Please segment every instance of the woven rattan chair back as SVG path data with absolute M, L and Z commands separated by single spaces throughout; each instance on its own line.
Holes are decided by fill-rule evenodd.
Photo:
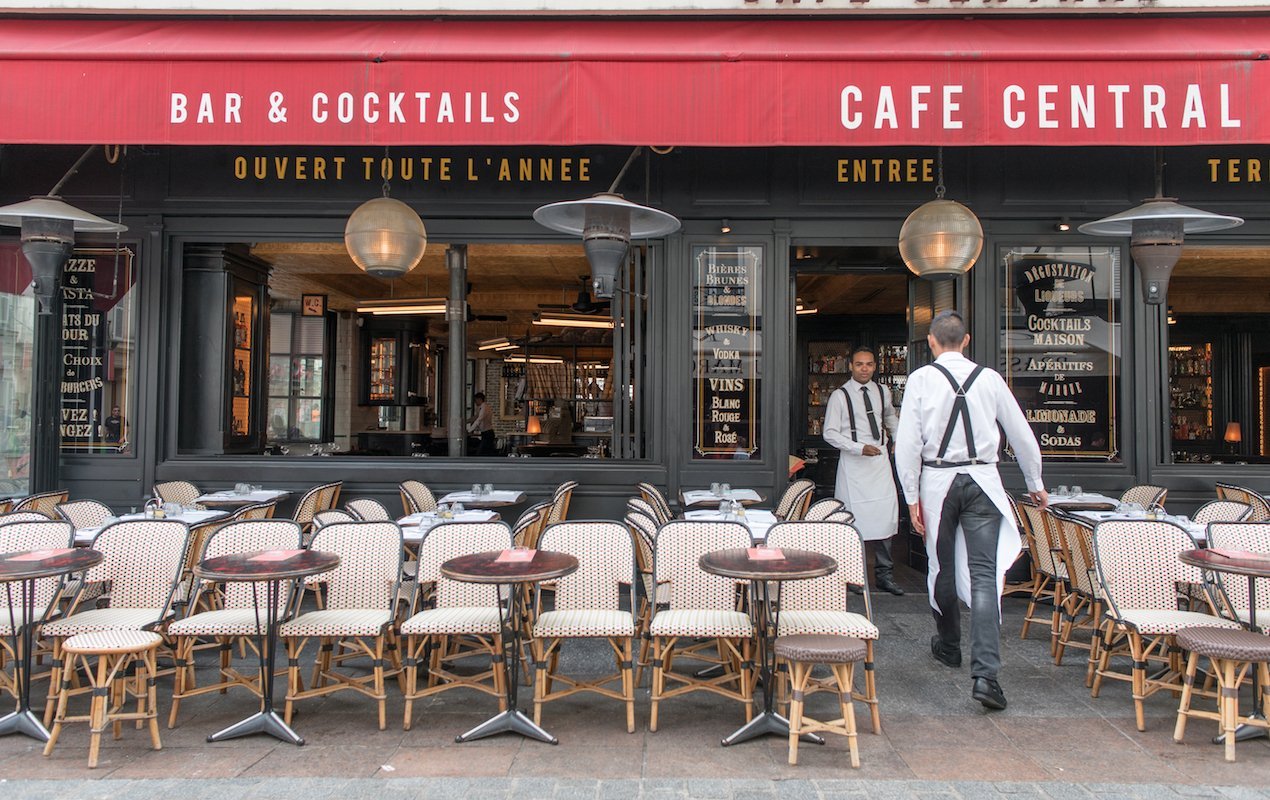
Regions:
M 815 488 L 814 482 L 807 479 L 799 479 L 788 486 L 777 505 L 774 513 L 777 518 L 784 520 L 798 520 L 804 516 Z
M 72 524 L 76 529 L 101 527 L 113 515 L 111 509 L 104 504 L 93 500 L 81 500 L 59 504 L 55 510 L 58 517 Z
M 412 479 L 400 482 L 399 487 L 404 513 L 407 515 L 415 513 L 435 511 L 437 507 L 436 499 L 430 489 L 420 481 Z
M 441 523 L 430 529 L 419 546 L 418 581 L 433 581 L 436 585 L 436 608 L 470 607 L 475 608 L 497 607 L 499 594 L 493 586 L 458 581 L 442 575 L 440 566 L 447 561 L 465 555 L 506 549 L 512 545 L 511 531 L 504 522 L 459 522 Z
M 853 524 L 855 520 L 854 514 L 849 511 L 844 509 L 834 512 L 827 517 L 825 521 L 838 522 Z
M 643 500 L 651 505 L 657 513 L 653 516 L 660 525 L 673 519 L 674 515 L 664 494 L 654 485 L 648 482 L 641 482 L 636 485 Z
M 10 513 L 13 503 L 11 499 L 0 499 L 0 514 Z
M 313 530 L 317 530 L 328 525 L 338 523 L 359 521 L 353 515 L 346 511 L 338 509 L 330 509 L 316 513 L 311 522 Z
M 1097 574 L 1093 556 L 1093 526 L 1081 520 L 1065 515 L 1056 515 L 1054 519 L 1061 547 L 1068 564 L 1070 583 L 1074 591 L 1090 599 L 1096 599 L 1100 597 Z
M 573 491 L 578 485 L 576 481 L 565 481 L 554 492 L 547 518 L 547 526 L 553 525 L 566 519 Z
M 348 502 L 345 507 L 358 521 L 392 521 L 392 517 L 384 506 L 376 500 L 367 498 L 359 498 Z
M 743 524 L 736 522 L 689 520 L 672 520 L 659 528 L 654 548 L 654 575 L 657 583 L 670 582 L 669 601 L 671 608 L 689 610 L 734 610 L 736 602 L 736 580 L 706 573 L 699 565 L 699 559 L 708 552 L 726 549 L 749 548 L 751 541 L 749 530 Z
M 1209 548 L 1260 553 L 1270 553 L 1270 526 L 1263 523 L 1239 522 L 1219 522 L 1208 525 L 1207 541 Z M 1215 573 L 1216 581 L 1220 594 L 1224 596 L 1228 612 L 1249 611 L 1250 605 L 1248 579 L 1243 576 Z M 1270 620 L 1270 579 L 1257 578 L 1255 585 L 1257 599 L 1258 625 L 1264 629 L 1266 625 L 1265 620 Z
M 1155 506 L 1164 507 L 1168 490 L 1163 487 L 1145 484 L 1130 487 L 1120 497 L 1120 503 L 1135 503 L 1140 505 L 1144 508 Z
M 93 540 L 92 547 L 103 554 L 103 561 L 86 572 L 85 582 L 109 581 L 110 585 L 110 607 L 118 609 L 158 609 L 164 616 L 171 604 L 177 583 L 185 566 L 190 539 L 186 524 L 171 520 L 147 520 L 120 521 L 104 527 Z
M 668 520 L 662 520 L 656 506 L 641 497 L 634 497 L 627 500 L 627 510 L 637 512 L 646 515 L 661 524 Z
M 828 555 L 838 563 L 838 569 L 832 574 L 813 579 L 787 582 L 781 587 L 780 600 L 782 610 L 824 610 L 843 611 L 847 609 L 848 595 L 848 584 L 863 587 L 867 586 L 864 544 L 859 531 L 849 524 L 824 521 L 793 521 L 777 523 L 768 529 L 767 542 L 768 547 L 805 550 Z
M 1185 530 L 1169 522 L 1141 520 L 1110 520 L 1099 523 L 1094 529 L 1093 540 L 1097 572 L 1107 600 L 1116 616 L 1128 610 L 1176 611 L 1178 607 L 1178 582 L 1201 583 L 1203 577 L 1196 569 L 1182 565 L 1178 554 L 1197 546 Z
M 239 507 L 230 517 L 230 521 L 272 519 L 276 510 L 277 500 L 250 504 Z
M 66 489 L 47 492 L 30 495 L 14 502 L 11 510 L 15 512 L 34 511 L 42 514 L 47 518 L 53 519 L 56 514 L 56 507 L 67 501 L 69 493 Z
M 403 540 L 400 528 L 392 521 L 371 522 L 339 522 L 322 527 L 313 536 L 311 550 L 334 552 L 340 557 L 340 563 L 334 570 L 322 574 L 321 578 L 326 584 L 325 609 L 329 611 L 392 608 L 396 597 L 402 571 Z
M 574 573 L 556 579 L 554 610 L 618 610 L 621 603 L 621 587 L 626 585 L 631 592 L 635 584 L 635 565 L 630 534 L 622 523 L 608 520 L 565 521 L 548 527 L 539 539 L 542 549 L 567 553 L 578 559 L 579 567 Z M 632 595 L 630 608 L 635 608 Z
M 1204 504 L 1194 513 L 1193 520 L 1198 524 L 1205 525 L 1216 522 L 1243 522 L 1249 520 L 1253 513 L 1252 507 L 1245 503 L 1233 500 L 1214 500 Z
M 515 547 L 537 548 L 537 543 L 542 532 L 545 528 L 551 505 L 551 501 L 542 501 L 526 509 L 517 520 L 513 530 L 513 536 Z
M 204 542 L 200 560 L 229 555 L 265 550 L 293 550 L 302 547 L 302 531 L 298 524 L 290 520 L 259 519 L 227 523 L 209 535 Z M 266 583 L 227 582 L 223 591 L 223 607 L 229 609 L 254 608 L 256 601 L 266 596 Z M 280 592 L 279 609 L 285 608 L 289 599 L 284 592 Z
M 840 500 L 832 498 L 827 498 L 815 502 L 808 509 L 804 518 L 807 521 L 826 521 L 834 513 L 846 509 Z
M 27 551 L 59 549 L 73 547 L 74 526 L 64 521 L 52 521 L 45 518 L 39 521 L 14 522 L 0 525 L 0 553 L 14 553 Z M 24 614 L 15 613 L 15 620 L 20 625 L 31 619 L 43 619 L 51 609 L 63 580 L 62 575 L 36 579 L 32 612 L 29 618 Z M 0 613 L 0 622 L 7 626 L 10 622 L 8 604 L 10 598 L 0 591 L 0 604 L 5 607 Z M 20 605 L 22 595 L 15 591 L 11 598 Z
M 627 514 L 625 518 L 627 526 L 630 531 L 635 548 L 634 552 L 640 572 L 651 573 L 653 568 L 654 554 L 654 548 L 659 524 L 651 517 L 640 512 L 631 510 Z
M 1018 499 L 1016 503 L 1021 512 L 1022 517 L 1035 542 L 1035 549 L 1032 553 L 1035 568 L 1052 579 L 1061 580 L 1055 549 L 1060 547 L 1057 532 L 1054 528 L 1058 523 L 1049 511 L 1041 509 L 1037 504 L 1029 499 Z
M 1246 521 L 1253 522 L 1265 522 L 1270 521 L 1270 504 L 1263 495 L 1250 489 L 1232 484 L 1216 483 L 1216 491 L 1219 499 L 1231 500 L 1247 504 L 1252 508 L 1252 514 Z
M 186 506 L 195 506 L 202 507 L 195 500 L 203 493 L 194 484 L 184 481 L 169 481 L 154 484 L 152 491 L 154 497 L 165 503 L 171 502 Z
M 0 515 L 0 525 L 18 522 L 31 522 L 50 521 L 50 517 L 39 512 L 33 511 L 12 511 Z

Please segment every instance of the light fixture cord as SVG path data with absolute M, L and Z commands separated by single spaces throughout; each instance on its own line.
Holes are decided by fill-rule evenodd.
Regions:
M 643 150 L 643 146 L 636 146 L 628 157 L 628 158 L 609 188 L 608 193 L 616 193 L 617 187 L 624 176 L 630 167 Z
M 935 189 L 936 199 L 943 199 L 946 192 L 946 188 L 944 184 L 943 153 L 943 149 L 941 145 L 937 149 L 937 184 Z
M 388 174 L 386 166 L 381 163 L 381 176 L 383 179 L 382 189 L 383 197 L 387 199 L 390 195 L 390 183 L 387 176 Z M 384 159 L 390 165 L 390 159 L 389 146 L 386 145 Z
M 79 169 L 91 154 L 99 145 L 91 145 L 85 151 L 50 191 L 47 196 L 57 197 L 59 191 L 68 180 L 77 173 Z
M 1163 197 L 1163 177 L 1164 161 L 1162 148 L 1154 147 L 1155 173 L 1155 197 Z

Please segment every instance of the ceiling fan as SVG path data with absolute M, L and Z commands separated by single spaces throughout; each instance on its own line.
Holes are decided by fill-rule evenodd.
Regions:
M 609 311 L 612 302 L 607 299 L 593 300 L 588 289 L 589 281 L 589 276 L 579 276 L 582 286 L 579 291 L 576 300 L 571 304 L 564 303 L 558 304 L 538 304 L 539 309 L 571 311 L 580 314 L 598 314 Z

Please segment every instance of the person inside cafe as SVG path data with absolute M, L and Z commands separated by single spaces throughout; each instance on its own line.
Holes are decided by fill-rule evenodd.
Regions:
M 888 449 L 896 430 L 898 419 L 889 387 L 874 382 L 877 358 L 869 347 L 857 347 L 849 357 L 851 377 L 829 397 L 822 437 L 840 451 L 834 496 L 855 516 L 855 525 L 873 553 L 876 589 L 903 596 L 904 591 L 894 580 L 891 541 L 898 530 L 898 499 Z
M 104 440 L 109 443 L 117 443 L 122 442 L 125 434 L 125 422 L 122 416 L 120 407 L 116 405 L 111 408 L 110 414 L 103 422 L 102 427 Z
M 480 438 L 476 456 L 495 456 L 495 436 L 493 422 L 492 408 L 486 401 L 484 392 L 478 392 L 473 396 L 474 406 L 473 415 L 467 425 L 468 432 Z
M 895 443 L 896 466 L 915 530 L 925 537 L 927 552 L 935 554 L 928 567 L 928 589 L 937 632 L 931 639 L 932 656 L 943 665 L 959 669 L 962 659 L 959 599 L 971 608 L 971 659 L 972 697 L 990 710 L 1005 709 L 1007 702 L 998 679 L 1000 668 L 1000 599 L 1006 571 L 1021 551 L 1022 544 L 1009 499 L 1001 483 L 997 465 L 1000 442 L 1000 430 L 1004 430 L 1024 476 L 1030 497 L 1044 509 L 1049 499 L 1043 485 L 1040 447 L 1005 379 L 997 372 L 974 363 L 962 355 L 970 340 L 963 317 L 956 311 L 941 311 L 932 320 L 927 340 L 935 362 L 917 370 L 908 378 Z

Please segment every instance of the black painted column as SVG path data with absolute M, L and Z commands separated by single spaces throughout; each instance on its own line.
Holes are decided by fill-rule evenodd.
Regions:
M 35 493 L 59 489 L 60 444 L 59 423 L 61 414 L 60 365 L 62 351 L 61 330 L 62 299 L 60 281 L 55 286 L 46 310 L 41 308 L 36 316 L 34 333 L 31 414 L 30 492 Z
M 451 244 L 447 250 L 446 257 L 450 285 L 446 314 L 449 325 L 447 384 L 447 422 L 448 454 L 452 457 L 464 456 L 465 432 L 466 301 L 466 268 L 467 252 L 465 244 Z

